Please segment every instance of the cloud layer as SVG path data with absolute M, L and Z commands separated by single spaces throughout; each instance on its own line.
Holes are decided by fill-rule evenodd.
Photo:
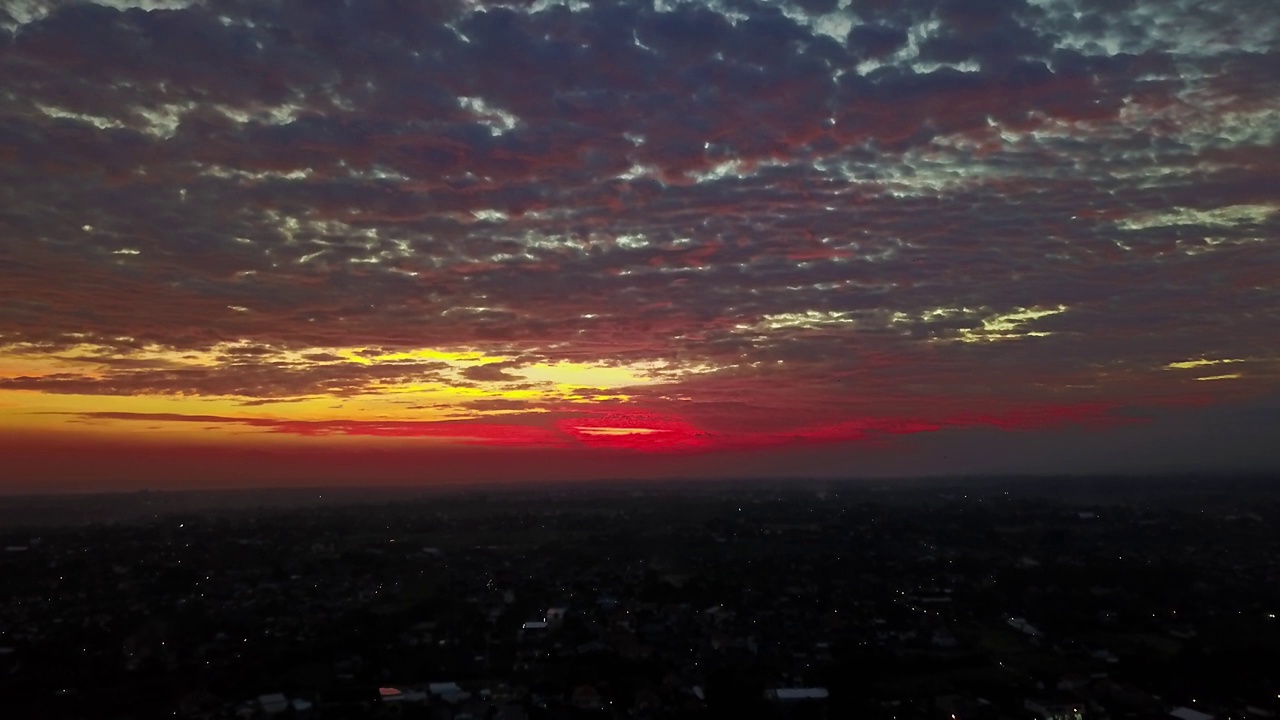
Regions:
M 1249 411 L 1280 385 L 1280 78 L 1280 14 L 1269 0 L 905 0 L 398 3 L 325 0 L 20 2 L 0 12 L 0 406 L 10 426 L 66 412 L 129 429 L 130 398 L 173 399 L 153 409 L 231 430 L 364 433 L 370 423 L 465 422 L 518 429 L 479 437 L 494 444 L 535 437 L 514 419 L 539 414 L 538 432 L 588 448 L 723 449 L 829 439 L 846 444 L 968 427 L 1042 430 L 1082 425 L 1099 429 L 1176 412 L 1209 423 L 1208 405 Z M 228 416 L 202 402 L 230 402 L 259 412 Z

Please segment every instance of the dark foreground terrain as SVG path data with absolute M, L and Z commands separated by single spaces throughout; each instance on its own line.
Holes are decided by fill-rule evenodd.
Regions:
M 1280 710 L 1280 503 L 1271 480 L 1162 479 L 608 485 L 442 493 L 302 491 L 266 495 L 149 493 L 98 497 L 0 498 L 0 717 L 9 718 L 643 718 L 1156 718 L 1269 718 Z

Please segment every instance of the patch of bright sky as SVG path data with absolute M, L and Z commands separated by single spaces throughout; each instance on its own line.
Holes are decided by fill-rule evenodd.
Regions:
M 751 176 L 754 172 L 743 172 L 745 165 L 741 160 L 733 159 L 717 164 L 704 172 L 692 171 L 686 174 L 695 183 L 712 182 L 731 177 L 738 179 Z
M 1030 129 L 1024 129 L 1001 124 L 989 118 L 988 123 L 991 133 L 1003 143 L 1002 153 L 1021 149 L 1040 157 L 1046 153 L 1063 152 L 1055 146 L 1060 146 L 1069 152 L 1087 134 L 1086 142 L 1113 140 L 1123 142 L 1129 140 L 1134 132 L 1145 130 L 1150 123 L 1150 117 L 1140 112 L 1133 112 L 1126 116 L 1133 106 L 1127 106 L 1121 112 L 1121 123 L 1110 120 L 1089 121 L 1083 120 L 1066 120 L 1049 116 L 1037 111 L 1029 113 Z M 1137 161 L 1141 166 L 1141 172 L 1153 172 L 1151 152 L 1129 152 L 1117 150 L 1114 157 L 1107 160 L 1107 172 L 1123 172 L 1123 167 L 1116 169 L 1114 160 Z M 951 145 L 958 148 L 978 149 L 971 136 L 961 135 L 938 138 L 934 144 L 940 146 Z M 1021 168 L 1022 173 L 1034 172 L 1036 168 Z M 1080 159 L 1073 155 L 1069 162 L 1079 163 Z M 1051 164 L 1044 172 L 1052 172 L 1054 168 Z
M 649 435 L 670 432 L 670 430 L 664 429 L 633 427 L 622 428 L 606 427 L 577 427 L 576 432 L 587 435 L 609 437 L 623 437 L 633 435 Z
M 73 416 L 85 413 L 165 413 L 195 415 L 254 417 L 271 417 L 270 406 L 244 408 L 236 398 L 195 398 L 187 396 L 133 395 L 88 395 L 0 390 L 0 401 L 16 400 L 16 409 L 0 410 L 0 427 L 27 430 L 53 429 L 70 430 L 87 434 L 118 434 L 122 428 L 158 427 L 170 437 L 184 435 L 194 438 L 202 435 L 203 423 L 181 422 L 156 422 L 138 423 L 105 419 L 69 423 Z M 289 417 L 300 419 L 307 416 L 306 403 L 290 403 Z M 319 402 L 318 413 L 334 402 L 327 398 Z M 145 439 L 155 439 L 149 430 Z M 324 417 L 321 413 L 312 417 Z
M 1195 181 L 1207 173 L 1235 170 L 1237 166 L 1228 159 L 1214 160 L 1210 151 L 1248 146 L 1270 146 L 1280 141 L 1280 99 L 1268 100 L 1246 110 L 1231 107 L 1231 101 L 1192 91 L 1179 92 L 1178 102 L 1157 106 L 1135 103 L 1125 104 L 1115 121 L 1066 123 L 1059 121 L 1044 122 L 1033 132 L 1022 132 L 1001 128 L 1001 135 L 1007 144 L 1028 139 L 1042 152 L 1054 152 L 1056 147 L 1065 148 L 1064 160 L 1096 173 L 1104 173 L 1111 178 L 1131 181 L 1139 188 L 1157 188 L 1174 181 Z M 1158 130 L 1180 151 L 1168 152 L 1147 148 L 1123 147 L 1134 133 L 1149 133 Z M 1088 141 L 1095 147 L 1113 142 L 1120 146 L 1094 158 L 1070 151 L 1080 141 Z M 1087 131 L 1087 139 L 1080 134 Z
M 52 362 L 68 365 L 94 365 L 106 368 L 113 366 L 113 360 L 125 358 L 138 363 L 153 363 L 157 365 L 212 367 L 217 364 L 220 355 L 253 346 L 247 343 L 220 343 L 210 350 L 202 352 L 177 352 L 169 348 L 154 344 L 122 351 L 112 345 L 84 342 L 70 346 L 58 353 L 45 352 L 40 356 L 45 363 Z M 124 337 L 115 339 L 122 343 L 132 343 L 134 339 Z
M 901 67 L 914 66 L 920 54 L 919 50 L 922 43 L 939 30 L 942 26 L 941 21 L 931 17 L 929 20 L 913 25 L 907 31 L 908 39 L 906 44 L 892 55 L 883 59 L 869 59 L 864 61 L 856 67 L 859 74 L 865 75 L 883 67 Z
M 653 6 L 656 11 L 665 13 L 675 11 L 679 6 L 692 4 L 697 5 L 722 15 L 729 23 L 734 25 L 749 18 L 749 15 L 728 6 L 724 2 L 701 0 L 654 0 Z
M 963 330 L 959 339 L 963 342 L 984 342 L 1031 337 L 1044 337 L 1053 333 L 1033 331 L 1022 329 L 1027 325 L 1041 318 L 1063 313 L 1067 310 L 1066 306 L 1060 305 L 1053 308 L 1018 308 L 1008 313 L 993 315 L 982 319 L 982 328 L 978 330 Z
M 733 158 L 718 163 L 704 172 L 694 171 L 687 172 L 685 176 L 697 183 L 712 182 L 726 178 L 743 179 L 755 176 L 767 168 L 788 166 L 789 162 L 770 158 L 761 159 L 749 164 L 738 158 Z
M 491 106 L 483 97 L 458 97 L 460 107 L 474 114 L 480 122 L 489 128 L 491 135 L 497 137 L 512 131 L 519 125 L 519 118 L 504 110 Z
M 958 138 L 939 138 L 928 148 L 908 151 L 895 163 L 882 162 L 870 163 L 842 158 L 828 158 L 815 162 L 814 167 L 819 171 L 837 176 L 848 183 L 885 189 L 885 193 L 897 197 L 934 197 L 946 192 L 973 186 L 990 179 L 997 179 L 1011 175 L 1012 171 L 974 157 L 972 149 L 964 147 Z M 1025 175 L 1026 168 L 1018 168 L 1019 176 Z
M 1060 0 L 1028 0 L 1031 5 L 1044 11 L 1052 25 L 1064 28 L 1057 46 L 1078 50 L 1088 54 L 1108 54 L 1128 53 L 1138 55 L 1155 50 L 1181 56 L 1201 57 L 1224 53 L 1265 51 L 1272 46 L 1280 31 L 1280 13 L 1233 13 L 1231 3 L 1219 3 L 1217 7 L 1201 0 L 1164 0 L 1148 3 L 1135 3 L 1123 12 L 1100 11 L 1090 17 L 1090 22 L 1100 21 L 1101 31 L 1093 30 L 1100 25 L 1091 24 L 1088 32 L 1084 28 L 1077 4 Z
M 80 348 L 73 348 L 61 354 L 54 354 L 38 347 L 24 344 L 9 346 L 0 351 L 0 377 L 10 378 L 23 377 L 38 377 L 57 372 L 66 372 L 66 365 L 76 365 L 83 362 L 76 356 L 96 346 L 85 345 Z M 81 373 L 96 378 L 100 373 L 97 368 L 80 368 Z
M 910 67 L 916 74 L 927 74 L 939 71 L 944 69 L 967 73 L 978 73 L 981 69 L 981 65 L 975 61 L 968 60 L 955 63 L 922 62 L 918 61 L 910 63 Z
M 1201 95 L 1184 94 L 1184 102 L 1154 116 L 1149 114 L 1137 119 L 1149 124 L 1154 120 L 1162 120 L 1175 129 L 1172 137 L 1196 150 L 1244 145 L 1270 145 L 1280 138 L 1280 99 L 1270 101 L 1248 111 L 1236 110 Z
M 145 132 L 162 139 L 168 139 L 175 136 L 185 114 L 196 107 L 195 103 L 189 102 L 185 103 L 178 103 L 164 104 L 151 108 L 137 107 L 133 109 L 134 114 L 144 119 L 147 124 Z
M 493 209 L 472 210 L 471 214 L 476 220 L 484 222 L 504 222 L 509 219 L 509 215 L 505 212 Z
M 528 400 L 533 404 L 547 397 L 534 391 L 495 394 L 478 388 L 433 388 L 414 393 L 390 393 L 339 398 L 324 396 L 300 398 L 246 406 L 243 398 L 142 395 L 87 395 L 0 391 L 0 427 L 26 430 L 55 429 L 92 435 L 119 436 L 122 432 L 144 441 L 179 439 L 205 443 L 250 438 L 274 443 L 301 440 L 296 436 L 273 432 L 271 427 L 256 427 L 235 421 L 243 419 L 252 420 L 317 422 L 344 420 L 359 422 L 399 421 L 434 422 L 525 412 L 542 412 L 541 408 L 478 411 L 461 406 L 460 402 L 495 398 Z M 76 418 L 86 413 L 163 414 L 210 417 L 209 422 L 155 419 L 131 420 L 107 418 Z M 561 402 L 590 401 L 575 397 Z M 232 418 L 228 423 L 217 418 Z
M 1243 359 L 1230 358 L 1214 359 L 1198 358 L 1200 359 L 1189 360 L 1170 363 L 1164 369 L 1180 370 L 1187 369 L 1195 369 L 1205 367 L 1227 364 L 1232 364 L 1244 362 Z
M 1242 145 L 1271 145 L 1280 140 L 1280 97 L 1251 97 L 1247 104 L 1241 104 L 1241 98 L 1220 92 L 1221 79 L 1189 69 L 1174 77 L 1162 79 L 1176 82 L 1182 89 L 1176 93 L 1177 102 L 1154 105 L 1128 102 L 1120 111 L 1118 129 L 1148 132 L 1158 127 L 1171 138 L 1195 153 L 1214 148 L 1227 148 Z M 1211 169 L 1214 164 L 1201 161 L 1196 163 L 1199 169 Z M 1101 127 L 1095 126 L 1092 130 L 1096 136 Z
M 269 179 L 278 180 L 303 180 L 313 177 L 314 171 L 310 168 L 304 168 L 288 171 L 247 171 L 220 165 L 205 165 L 201 170 L 200 175 L 221 179 L 265 180 Z
M 359 246 L 369 253 L 366 257 L 350 257 L 346 262 L 358 264 L 375 264 L 411 256 L 415 253 L 410 243 L 402 238 L 382 238 L 377 227 L 358 228 L 338 220 L 326 219 L 317 219 L 287 215 L 273 209 L 264 212 L 265 219 L 275 227 L 291 246 L 305 242 L 315 249 L 296 258 L 296 262 L 305 264 L 322 256 L 332 246 Z
M 715 369 L 705 364 L 658 362 L 607 363 L 566 361 L 535 363 L 512 369 L 518 388 L 510 382 L 466 382 L 465 369 L 510 360 L 510 356 L 489 354 L 477 349 L 419 349 L 380 353 L 363 348 L 312 348 L 302 351 L 267 348 L 267 355 L 234 356 L 235 349 L 264 348 L 250 343 L 224 343 L 204 351 L 193 352 L 151 347 L 123 353 L 114 347 L 84 343 L 57 355 L 23 354 L 18 347 L 0 355 L 0 377 L 74 376 L 90 382 L 123 371 L 139 389 L 133 394 L 74 394 L 21 390 L 0 390 L 0 404 L 22 409 L 0 413 L 0 426 L 25 427 L 64 425 L 72 415 L 89 412 L 150 413 L 300 420 L 443 420 L 527 411 L 517 407 L 490 411 L 467 408 L 468 401 L 492 399 L 526 402 L 534 412 L 539 404 L 587 404 L 606 400 L 627 401 L 625 388 L 670 383 L 690 374 L 709 372 Z M 245 405 L 245 397 L 151 392 L 145 390 L 146 373 L 200 368 L 213 370 L 229 362 L 270 364 L 300 370 L 319 366 L 348 367 L 352 380 L 360 381 L 360 368 L 385 364 L 441 363 L 437 376 L 454 376 L 452 383 L 434 379 L 420 383 L 397 378 L 370 378 L 367 385 L 341 395 L 320 394 L 275 398 L 264 404 Z M 148 425 L 163 426 L 168 433 L 199 435 L 203 423 L 157 421 Z M 136 422 L 105 419 L 84 424 L 84 429 L 108 431 L 140 427 Z M 240 434 L 265 433 L 265 429 L 233 424 L 228 431 Z M 342 358 L 337 361 L 314 360 L 307 357 L 317 352 Z M 126 370 L 111 360 L 133 360 Z M 416 370 L 409 366 L 405 373 L 411 377 Z
M 860 261 L 874 263 L 883 262 L 897 258 L 902 248 L 909 248 L 914 247 L 909 243 L 905 242 L 898 238 L 890 237 L 882 241 L 879 247 L 874 249 L 861 247 L 855 243 L 850 246 L 855 250 L 855 258 Z
M 658 374 L 664 372 L 667 368 L 666 364 L 646 363 L 627 365 L 613 365 L 560 362 L 552 364 L 535 364 L 521 367 L 512 371 L 529 381 L 551 383 L 568 388 L 621 388 L 630 386 L 651 385 L 660 381 Z
M 636 249 L 641 249 L 647 247 L 651 244 L 650 240 L 642 234 L 625 234 L 617 236 L 615 241 L 618 247 L 629 250 Z
M 1053 333 L 1027 329 L 1027 326 L 1042 318 L 1066 312 L 1068 308 L 1064 304 L 1052 307 L 1015 308 L 1009 312 L 998 313 L 961 307 L 941 307 L 925 310 L 913 316 L 902 312 L 893 313 L 891 324 L 918 322 L 930 323 L 954 319 L 972 318 L 979 320 L 981 327 L 963 328 L 953 340 L 968 343 L 991 342 L 1032 337 L 1046 337 Z
M 851 0 L 841 0 L 833 11 L 825 13 L 811 13 L 799 6 L 789 3 L 781 4 L 780 8 L 784 15 L 797 24 L 807 29 L 813 36 L 824 36 L 843 44 L 851 30 L 858 21 L 850 9 Z M 941 26 L 935 19 L 910 28 L 908 45 L 892 57 L 883 62 L 869 61 L 859 66 L 859 71 L 864 73 L 885 65 L 899 65 L 911 63 L 919 54 L 919 44 Z M 745 15 L 726 9 L 719 3 L 700 3 L 720 13 L 732 23 L 745 19 Z M 928 72 L 927 68 L 916 72 Z
M 1203 237 L 1197 243 L 1181 239 L 1176 240 L 1176 248 L 1185 255 L 1190 256 L 1202 255 L 1233 246 L 1261 243 L 1267 242 L 1265 238 L 1257 237 L 1238 237 L 1234 238 L 1220 237 Z
M 158 346 L 150 346 L 123 353 L 111 346 L 86 343 L 73 346 L 60 353 L 35 355 L 36 347 L 25 353 L 20 347 L 0 355 L 0 370 L 7 377 L 25 376 L 36 377 L 73 371 L 88 378 L 101 377 L 104 371 L 118 366 L 117 360 L 124 358 L 136 363 L 137 372 L 146 372 L 148 368 L 215 368 L 227 362 L 226 357 L 236 357 L 240 362 L 253 363 L 259 362 L 299 367 L 334 365 L 372 366 L 389 363 L 440 363 L 455 371 L 515 359 L 508 355 L 493 355 L 478 349 L 439 349 L 425 348 L 381 353 L 367 348 L 316 347 L 304 351 L 262 347 L 252 343 L 234 342 L 219 344 L 205 351 L 176 351 Z M 617 388 L 659 383 L 689 372 L 707 372 L 709 368 L 698 365 L 679 366 L 663 362 L 640 362 L 624 364 L 558 362 L 526 364 L 511 372 L 523 376 L 523 382 L 555 384 L 570 388 Z M 317 361 L 310 358 L 314 354 L 332 355 L 340 361 Z M 237 351 L 266 350 L 267 354 L 237 356 Z
M 848 11 L 846 2 L 832 12 L 823 14 L 811 14 L 798 6 L 787 4 L 781 6 L 783 14 L 797 24 L 807 28 L 814 35 L 825 35 L 843 44 L 855 21 L 852 13 Z
M 711 367 L 693 364 L 678 365 L 664 362 L 607 363 L 586 363 L 562 361 L 554 363 L 533 363 L 510 370 L 512 374 L 522 376 L 522 382 L 554 384 L 558 387 L 575 389 L 586 388 L 612 389 L 661 383 L 689 373 L 709 372 Z M 514 356 L 492 355 L 480 350 L 448 350 L 422 349 L 375 355 L 370 355 L 360 349 L 342 349 L 333 353 L 355 362 L 370 365 L 382 362 L 411 360 L 444 362 L 459 369 L 514 360 Z
M 7 0 L 5 9 L 17 24 L 8 24 L 8 29 L 12 30 L 29 23 L 40 20 L 47 16 L 60 5 L 65 4 L 48 0 Z M 95 0 L 95 4 L 122 10 L 136 8 L 148 11 L 183 9 L 195 4 L 200 0 Z
M 519 235 L 512 238 L 530 250 L 549 250 L 558 251 L 570 249 L 585 253 L 593 247 L 609 245 L 610 241 L 603 237 L 589 237 L 585 239 L 575 235 L 546 234 L 533 230 L 527 230 Z
M 529 12 L 534 13 L 541 12 L 554 7 L 564 7 L 572 12 L 581 12 L 591 8 L 591 3 L 586 0 L 538 0 L 529 6 Z
M 88 124 L 100 129 L 121 129 L 126 127 L 124 123 L 116 119 L 102 116 L 80 113 L 54 106 L 37 103 L 36 107 L 48 117 L 60 119 L 69 119 Z
M 1280 205 L 1238 205 L 1206 210 L 1200 210 L 1188 208 L 1176 208 L 1172 211 L 1143 214 L 1120 220 L 1116 222 L 1118 228 L 1126 230 L 1143 230 L 1152 228 L 1186 226 L 1232 227 L 1243 225 L 1253 225 L 1265 223 L 1280 210 Z
M 760 320 L 753 324 L 737 324 L 734 329 L 758 332 L 765 332 L 788 329 L 806 329 L 854 323 L 853 313 L 846 312 L 819 310 L 808 310 L 798 313 L 791 313 L 769 314 L 762 316 Z
M 633 163 L 628 170 L 616 176 L 614 178 L 628 181 L 646 177 L 660 177 L 660 170 L 656 166 Z
M 348 176 L 353 179 L 366 180 L 373 180 L 403 182 L 409 180 L 409 176 L 403 174 L 398 171 L 376 165 L 368 169 L 363 169 L 351 168 L 341 161 L 340 166 L 347 167 Z
M 265 125 L 288 125 L 296 120 L 302 107 L 291 102 L 279 105 L 265 105 L 246 108 L 234 107 L 226 105 L 217 105 L 212 107 L 235 122 L 242 124 L 253 122 Z

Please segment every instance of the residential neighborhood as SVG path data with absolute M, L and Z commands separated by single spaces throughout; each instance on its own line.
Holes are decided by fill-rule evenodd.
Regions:
M 1270 718 L 1280 709 L 1280 503 L 1262 490 L 1249 499 L 1182 488 L 1159 502 L 1133 502 L 1108 488 L 1051 495 L 1030 484 L 947 485 L 903 482 L 544 488 L 387 498 L 296 507 L 212 509 L 40 528 L 9 525 L 0 538 L 0 704 L 22 717 L 328 718 L 332 717 L 479 718 L 1011 718 L 1057 720 L 1108 718 Z

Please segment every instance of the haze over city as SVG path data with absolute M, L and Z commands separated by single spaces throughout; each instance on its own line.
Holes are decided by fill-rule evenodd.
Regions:
M 0 441 L 6 468 L 0 491 L 636 477 L 883 476 L 960 473 L 1253 472 L 1280 468 L 1280 249 L 1280 13 L 1272 0 L 796 0 L 792 2 L 362 2 L 263 0 L 49 2 L 12 0 L 0 8 Z

